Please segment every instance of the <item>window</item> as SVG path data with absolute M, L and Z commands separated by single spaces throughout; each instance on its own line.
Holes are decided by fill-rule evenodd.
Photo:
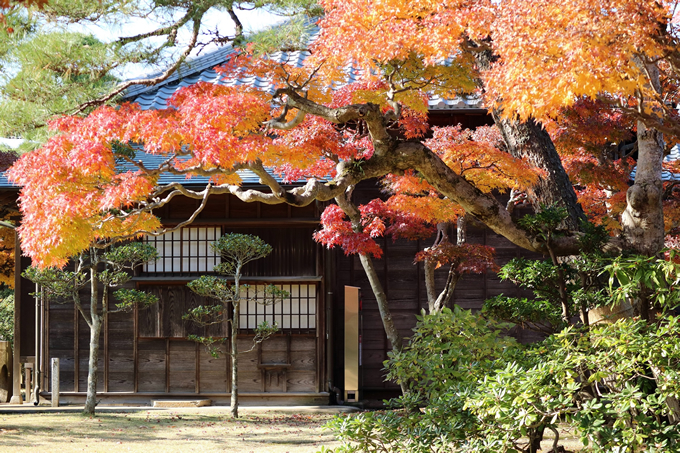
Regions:
M 220 257 L 212 249 L 211 244 L 220 238 L 222 233 L 220 227 L 185 227 L 180 230 L 163 234 L 159 236 L 150 236 L 145 238 L 145 242 L 155 246 L 159 255 L 157 262 L 146 264 L 143 270 L 147 273 L 158 274 L 197 273 L 212 272 L 216 264 L 220 263 Z
M 275 285 L 291 294 L 286 298 L 274 305 L 265 305 L 252 301 L 241 303 L 240 329 L 254 329 L 265 320 L 270 324 L 276 323 L 280 329 L 302 331 L 315 330 L 316 324 L 317 286 L 313 283 L 296 283 L 292 284 L 281 284 Z M 252 285 L 244 292 L 244 296 L 257 298 L 264 290 L 265 284 Z
M 198 297 L 183 285 L 166 285 L 152 284 L 150 285 L 141 285 L 139 289 L 156 295 L 160 302 L 147 309 L 138 311 L 138 331 L 140 337 L 154 338 L 183 337 L 189 334 L 218 336 L 229 336 L 229 327 L 227 322 L 205 328 L 181 319 L 182 315 L 192 308 L 199 305 L 210 305 L 219 303 L 213 299 Z M 275 284 L 280 288 L 289 292 L 290 296 L 277 304 L 266 306 L 253 302 L 241 302 L 240 329 L 245 332 L 250 332 L 265 320 L 272 325 L 275 321 L 282 332 L 307 333 L 315 332 L 316 322 L 318 287 L 315 282 Z M 254 297 L 265 289 L 266 283 L 256 283 L 243 290 L 243 297 Z M 228 306 L 228 315 L 231 316 L 231 306 Z

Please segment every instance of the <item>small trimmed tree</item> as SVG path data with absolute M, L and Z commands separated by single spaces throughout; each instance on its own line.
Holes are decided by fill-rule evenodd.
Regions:
M 144 308 L 159 302 L 157 297 L 148 293 L 126 288 L 119 289 L 112 294 L 118 303 L 111 305 L 109 289 L 120 287 L 130 280 L 130 271 L 145 263 L 153 261 L 157 258 L 157 250 L 151 245 L 140 243 L 131 243 L 115 247 L 105 251 L 91 246 L 88 253 L 83 253 L 73 259 L 74 271 L 53 268 L 40 269 L 36 267 L 29 267 L 22 275 L 41 286 L 40 294 L 64 303 L 73 302 L 90 329 L 90 343 L 87 394 L 84 410 L 84 414 L 91 415 L 95 413 L 99 348 L 99 339 L 102 326 L 108 314 L 132 310 L 136 306 Z M 89 286 L 90 307 L 83 306 L 80 293 Z
M 241 303 L 252 301 L 266 305 L 274 304 L 289 296 L 287 292 L 273 285 L 269 285 L 253 297 L 248 297 L 243 294 L 250 286 L 240 284 L 243 267 L 248 263 L 268 256 L 273 248 L 259 237 L 246 234 L 231 233 L 223 236 L 211 245 L 212 249 L 220 255 L 223 261 L 215 267 L 215 271 L 233 279 L 233 283 L 223 278 L 205 275 L 189 283 L 188 287 L 198 295 L 219 300 L 219 305 L 205 306 L 201 305 L 190 310 L 183 318 L 204 326 L 226 322 L 231 326 L 231 347 L 228 353 L 231 358 L 232 367 L 230 409 L 233 417 L 238 418 L 238 340 L 240 309 Z M 271 325 L 265 321 L 255 328 L 255 335 L 251 349 L 242 352 L 250 352 L 260 343 L 267 339 L 279 329 L 275 322 Z M 214 356 L 219 352 L 213 345 L 221 339 L 191 335 L 190 339 L 205 344 Z M 229 306 L 231 306 L 231 319 L 229 315 Z

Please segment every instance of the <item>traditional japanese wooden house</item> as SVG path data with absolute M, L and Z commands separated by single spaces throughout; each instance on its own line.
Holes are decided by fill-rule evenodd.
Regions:
M 102 332 L 98 389 L 103 402 L 133 402 L 146 404 L 155 399 L 212 399 L 216 404 L 228 402 L 230 385 L 228 356 L 212 357 L 204 347 L 185 338 L 194 332 L 226 337 L 227 331 L 223 325 L 200 329 L 180 319 L 187 309 L 206 302 L 187 289 L 186 282 L 211 271 L 219 261 L 208 245 L 226 232 L 243 232 L 258 235 L 274 247 L 271 255 L 246 267 L 244 279 L 255 290 L 258 285 L 274 283 L 291 293 L 283 303 L 265 307 L 254 303 L 242 307 L 242 350 L 251 342 L 252 329 L 263 320 L 278 322 L 280 332 L 240 358 L 240 396 L 242 404 L 325 404 L 345 398 L 345 369 L 351 367 L 358 371 L 358 400 L 381 400 L 396 393 L 399 388 L 383 379 L 383 364 L 389 348 L 375 300 L 358 259 L 336 250 L 326 250 L 311 239 L 324 206 L 316 203 L 300 209 L 285 205 L 247 204 L 230 195 L 213 196 L 194 223 L 178 231 L 146 240 L 158 248 L 160 259 L 138 271 L 133 280 L 134 286 L 158 295 L 161 303 L 149 309 L 109 315 Z M 19 276 L 30 263 L 26 257 L 17 260 L 16 299 L 16 364 L 36 361 L 43 396 L 51 396 L 49 359 L 61 359 L 60 392 L 62 402 L 83 402 L 86 390 L 89 330 L 73 305 L 37 300 L 31 295 L 35 285 Z M 416 321 L 415 317 L 427 306 L 422 266 L 413 262 L 415 253 L 428 245 L 422 241 L 384 240 L 384 259 L 376 260 L 396 325 L 407 338 Z M 268 81 L 258 79 L 223 82 L 212 68 L 221 63 L 232 50 L 222 49 L 200 58 L 158 86 L 131 88 L 126 97 L 146 108 L 162 108 L 177 89 L 203 80 L 218 83 L 247 83 L 266 89 Z M 430 100 L 430 122 L 435 125 L 459 124 L 472 128 L 492 121 L 475 99 Z M 455 302 L 465 308 L 479 309 L 486 298 L 502 293 L 515 293 L 519 290 L 490 274 L 463 277 L 456 288 Z M 352 365 L 345 356 L 345 287 L 359 288 L 361 300 L 354 327 L 359 354 L 352 354 Z M 495 246 L 499 264 L 524 253 L 508 241 L 473 223 L 468 230 L 468 241 Z M 195 200 L 177 198 L 158 213 L 165 225 L 175 225 L 187 218 L 197 205 Z M 358 203 L 380 195 L 377 186 L 368 182 L 357 188 Z M 304 53 L 275 54 L 273 58 L 302 61 Z M 19 189 L 0 179 L 0 190 L 13 194 Z M 253 175 L 243 174 L 244 185 L 255 187 L 259 184 Z M 188 186 L 205 184 L 201 177 L 181 181 Z M 162 175 L 160 184 L 177 181 L 176 176 Z M 154 156 L 139 154 L 140 158 L 153 160 Z

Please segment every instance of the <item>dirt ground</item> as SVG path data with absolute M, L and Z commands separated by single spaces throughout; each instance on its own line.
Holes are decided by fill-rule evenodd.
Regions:
M 54 413 L 26 414 L 0 414 L 0 452 L 57 452 L 61 453 L 80 452 L 137 452 L 141 453 L 176 452 L 310 453 L 318 451 L 323 446 L 332 448 L 338 445 L 330 431 L 321 428 L 333 416 L 329 414 L 270 414 L 244 415 L 237 420 L 231 419 L 227 409 L 219 412 L 149 411 L 130 413 L 103 413 L 91 418 L 76 414 Z

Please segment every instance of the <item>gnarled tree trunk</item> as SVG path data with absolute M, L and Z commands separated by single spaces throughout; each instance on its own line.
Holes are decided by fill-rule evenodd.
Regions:
M 579 231 L 581 220 L 585 220 L 585 215 L 578 202 L 576 194 L 550 136 L 542 125 L 530 118 L 526 121 L 521 121 L 517 118 L 504 118 L 501 109 L 493 109 L 491 113 L 497 126 L 501 132 L 508 152 L 516 158 L 520 158 L 543 170 L 544 174 L 528 194 L 528 199 L 535 211 L 541 210 L 541 205 L 557 205 L 567 209 L 568 216 L 564 225 L 567 230 Z M 483 45 L 474 55 L 477 65 L 482 72 L 489 70 L 497 57 Z M 471 42 L 472 47 L 476 47 L 476 43 Z M 480 78 L 480 88 L 484 88 Z
M 549 206 L 554 205 L 566 208 L 568 215 L 564 225 L 569 229 L 576 231 L 580 228 L 580 222 L 585 219 L 585 215 L 578 202 L 576 194 L 554 145 L 547 131 L 533 119 L 524 122 L 502 118 L 498 109 L 492 112 L 496 124 L 500 130 L 510 154 L 517 158 L 521 158 L 536 167 L 544 171 L 544 175 L 540 177 L 537 183 L 527 195 L 534 210 L 539 211 L 542 205 Z
M 626 191 L 627 206 L 622 216 L 622 225 L 624 237 L 629 247 L 637 253 L 649 256 L 655 255 L 663 248 L 664 238 L 664 228 L 662 202 L 663 191 L 662 182 L 662 165 L 664 145 L 661 133 L 655 129 L 648 129 L 642 122 L 638 122 L 638 158 L 634 184 Z

